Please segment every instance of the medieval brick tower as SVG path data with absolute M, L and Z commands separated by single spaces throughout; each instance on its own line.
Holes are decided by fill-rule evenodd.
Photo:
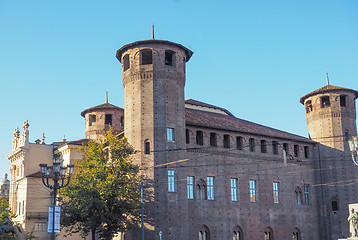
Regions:
M 146 185 L 144 190 L 145 202 L 149 202 L 144 208 L 145 220 L 146 239 L 153 239 L 161 233 L 164 239 L 168 239 L 168 218 L 173 218 L 177 216 L 169 216 L 171 211 L 168 211 L 170 200 L 167 195 L 167 172 L 170 167 L 170 163 L 184 158 L 186 144 L 185 139 L 185 107 L 184 96 L 185 74 L 185 64 L 194 53 L 180 44 L 167 41 L 151 39 L 152 40 L 138 41 L 125 45 L 117 51 L 116 57 L 122 63 L 123 79 L 125 98 L 125 120 L 124 133 L 130 143 L 135 149 L 134 162 L 140 165 L 142 177 Z M 138 235 L 133 234 L 130 239 L 140 239 Z
M 358 194 L 354 180 L 358 174 L 358 168 L 353 166 L 347 141 L 357 134 L 356 121 L 356 108 L 355 101 L 358 97 L 358 92 L 354 90 L 331 85 L 327 85 L 304 96 L 299 101 L 305 105 L 308 128 L 310 136 L 314 141 L 318 142 L 317 149 L 316 173 L 318 207 L 319 205 L 320 235 L 327 239 L 336 239 L 342 236 L 348 236 L 348 204 L 356 202 Z

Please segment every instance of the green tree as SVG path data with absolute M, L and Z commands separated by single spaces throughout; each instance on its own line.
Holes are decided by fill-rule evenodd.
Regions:
M 0 196 L 0 228 L 2 228 L 6 225 L 8 226 L 13 225 L 12 218 L 16 216 L 12 213 L 12 212 L 9 206 L 8 200 L 3 196 Z M 4 239 L 12 239 L 13 237 L 11 233 L 1 233 L 0 237 L 1 236 Z
M 61 224 L 65 227 L 68 234 L 79 233 L 83 236 L 88 235 L 91 231 L 93 240 L 94 240 L 96 232 L 103 239 L 112 239 L 114 234 L 127 230 L 133 223 L 139 213 L 140 203 L 140 194 L 139 187 L 138 166 L 133 164 L 131 160 L 131 156 L 133 149 L 129 144 L 126 139 L 120 139 L 109 130 L 105 135 L 105 141 L 99 143 L 93 140 L 89 141 L 88 145 L 83 148 L 83 158 L 76 163 L 75 170 L 70 182 L 69 186 L 61 190 L 61 195 L 63 199 L 61 203 L 62 209 L 62 214 Z

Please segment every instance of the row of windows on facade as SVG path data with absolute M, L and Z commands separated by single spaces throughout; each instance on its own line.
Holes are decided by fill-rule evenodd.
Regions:
M 90 114 L 89 117 L 88 126 L 93 126 L 96 121 L 97 121 L 96 116 L 95 114 Z M 112 114 L 105 114 L 105 125 L 111 125 L 113 124 L 112 119 Z M 124 127 L 124 119 L 122 115 L 120 118 L 120 126 Z
M 213 132 L 210 135 L 210 139 L 209 143 L 211 147 L 218 147 L 218 134 Z M 223 142 L 222 146 L 225 148 L 231 148 L 231 141 L 232 137 L 227 134 L 223 134 Z M 204 135 L 203 131 L 198 130 L 196 133 L 196 144 L 200 145 L 204 145 Z M 236 150 L 244 150 L 244 138 L 240 136 L 236 136 Z M 261 153 L 268 153 L 268 142 L 265 140 L 260 140 L 260 149 Z M 256 139 L 252 138 L 249 138 L 249 143 L 248 148 L 250 152 L 256 152 Z M 167 141 L 175 141 L 174 134 L 174 128 L 167 128 Z M 272 141 L 272 153 L 278 156 L 279 152 L 279 143 L 276 141 Z M 300 146 L 296 144 L 293 147 L 293 157 L 300 157 Z M 290 155 L 289 150 L 289 144 L 283 142 L 282 147 L 287 157 Z M 186 143 L 190 145 L 190 130 L 186 128 Z M 309 159 L 309 147 L 304 145 L 304 157 Z M 151 152 L 145 151 L 147 155 Z
M 196 199 L 203 200 L 215 200 L 214 177 L 212 176 L 208 176 L 205 182 L 202 178 L 196 185 Z M 238 178 L 230 178 L 231 198 L 231 202 L 239 202 L 239 191 Z M 187 176 L 187 199 L 194 199 L 195 189 L 195 176 Z M 249 180 L 249 194 L 250 202 L 257 202 L 257 180 Z M 176 192 L 175 170 L 168 170 L 168 192 Z M 272 186 L 273 196 L 273 202 L 276 204 L 280 203 L 280 183 L 275 181 L 274 181 Z M 310 205 L 310 184 L 304 184 L 304 205 Z M 295 191 L 295 200 L 297 205 L 303 205 L 302 196 L 302 191 L 298 186 Z
M 153 54 L 151 49 L 142 49 L 144 50 L 140 50 L 140 55 L 139 53 L 140 58 L 139 61 L 140 65 L 148 65 L 152 64 L 153 60 Z M 170 50 L 166 50 L 165 53 L 164 64 L 170 66 L 174 66 L 175 60 L 175 52 Z M 131 55 L 127 54 L 123 57 L 123 71 L 125 71 L 129 69 L 130 67 L 130 56 Z
M 210 240 L 210 231 L 208 227 L 206 226 L 201 227 L 205 230 L 199 230 L 199 240 Z M 232 233 L 232 239 L 235 240 L 244 240 L 244 235 L 242 230 L 241 227 L 235 227 L 235 229 Z M 266 240 L 274 240 L 273 234 L 273 230 L 269 227 L 267 227 L 264 232 L 263 235 L 263 239 Z M 292 233 L 292 240 L 299 240 L 301 239 L 301 235 L 299 229 L 297 228 L 296 227 Z
M 320 107 L 323 108 L 330 107 L 330 100 L 329 96 L 322 96 L 320 99 Z M 343 107 L 347 107 L 347 96 L 345 95 L 340 95 L 340 106 Z M 306 113 L 313 111 L 312 102 L 311 100 L 307 100 L 305 104 L 306 109 Z

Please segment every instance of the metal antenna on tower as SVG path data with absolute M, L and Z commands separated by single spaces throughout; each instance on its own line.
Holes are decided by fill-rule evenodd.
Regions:
M 152 24 L 152 39 L 154 39 L 154 24 Z
M 329 83 L 328 73 L 326 73 L 327 79 L 327 85 L 331 85 Z
M 108 103 L 108 88 L 106 91 L 106 103 Z

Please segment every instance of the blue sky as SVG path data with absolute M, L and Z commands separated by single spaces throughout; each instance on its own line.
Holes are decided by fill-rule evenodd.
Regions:
M 109 89 L 110 103 L 123 107 L 123 87 L 121 77 L 121 65 L 115 57 L 116 50 L 127 43 L 151 38 L 151 25 L 155 23 L 155 38 L 180 43 L 194 51 L 193 57 L 187 64 L 186 98 L 191 98 L 226 108 L 237 117 L 307 137 L 307 130 L 304 107 L 298 102 L 300 97 L 326 84 L 326 72 L 330 73 L 330 84 L 358 90 L 358 13 L 358 4 L 356 0 L 292 1 L 288 0 L 218 1 L 181 0 L 127 1 L 114 0 L 98 1 L 90 0 L 34 1 L 19 0 L 15 1 L 0 1 L 0 102 L 1 106 L 0 131 L 0 179 L 10 166 L 6 156 L 11 150 L 12 133 L 16 127 L 21 127 L 24 121 L 29 120 L 30 141 L 34 142 L 45 132 L 46 142 L 60 141 L 64 134 L 69 141 L 84 138 L 84 120 L 79 113 L 86 108 L 105 103 L 105 89 Z

